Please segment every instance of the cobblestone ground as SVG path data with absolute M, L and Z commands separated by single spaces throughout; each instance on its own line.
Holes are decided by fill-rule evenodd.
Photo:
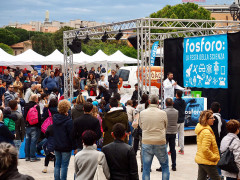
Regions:
M 170 169 L 170 179 L 173 180 L 192 180 L 197 179 L 197 165 L 194 160 L 195 155 L 197 150 L 197 146 L 196 144 L 192 144 L 190 145 L 185 145 L 185 153 L 186 154 L 182 155 L 177 154 L 177 170 L 178 171 L 174 172 Z M 19 160 L 19 164 L 18 168 L 21 173 L 26 174 L 33 176 L 36 180 L 49 180 L 54 179 L 54 173 L 53 162 L 50 162 L 48 169 L 48 173 L 44 174 L 41 172 L 44 167 L 44 158 L 42 158 L 40 162 L 27 162 L 23 159 Z M 159 163 L 155 156 L 152 165 L 151 179 L 154 180 L 160 180 L 161 178 L 161 172 L 157 172 L 156 169 L 159 168 Z M 73 180 L 74 174 L 74 158 L 72 155 L 70 162 L 68 172 L 68 180 Z M 139 172 L 140 179 L 142 179 L 142 174 L 140 170 L 141 165 L 140 158 L 139 154 L 138 153 L 137 157 Z M 171 159 L 169 155 L 170 168 L 171 166 Z M 178 149 L 176 146 L 176 150 L 178 151 Z

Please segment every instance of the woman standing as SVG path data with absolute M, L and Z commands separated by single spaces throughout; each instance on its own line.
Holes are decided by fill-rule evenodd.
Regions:
M 239 131 L 240 125 L 240 123 L 236 120 L 229 120 L 231 121 L 227 122 L 226 126 L 229 133 L 222 139 L 220 148 L 220 152 L 225 152 L 229 146 L 229 150 L 233 152 L 235 162 L 239 170 L 239 173 L 233 173 L 222 170 L 222 175 L 226 177 L 226 180 L 236 180 L 240 178 L 240 141 L 237 135 L 239 134 L 240 130 Z M 231 145 L 230 143 L 231 141 Z
M 23 95 L 22 89 L 23 91 L 23 86 L 22 82 L 21 82 L 19 77 L 17 76 L 16 75 L 16 79 L 14 83 L 13 82 L 14 91 L 15 93 L 19 92 L 20 94 L 21 99 L 22 97 L 22 93 Z
M 206 111 L 202 111 L 200 115 L 199 122 L 196 127 L 195 130 L 196 135 L 197 133 L 197 151 L 195 159 L 195 161 L 198 165 L 198 180 L 206 180 L 207 176 L 208 175 L 211 179 L 212 180 L 220 180 L 220 177 L 217 170 L 217 164 L 220 159 L 218 148 L 213 130 L 210 126 L 213 125 L 215 119 L 213 115 L 213 112 L 209 110 L 204 110 Z
M 77 97 L 76 102 L 76 106 L 75 104 L 71 111 L 72 120 L 74 121 L 75 120 L 84 114 L 83 105 L 85 103 L 84 96 L 83 98 L 82 93 L 80 93 Z
M 89 73 L 87 80 L 88 92 L 89 96 L 96 96 L 96 92 L 97 84 L 95 77 L 93 73 Z
M 71 155 L 72 147 L 72 141 L 71 134 L 73 126 L 73 122 L 70 115 L 68 113 L 71 106 L 69 101 L 65 100 L 64 100 L 60 102 L 59 101 L 58 110 L 59 113 L 54 115 L 53 118 L 53 130 L 55 157 L 56 159 L 54 171 L 54 176 L 55 180 L 65 180 L 67 179 L 67 175 L 68 167 Z

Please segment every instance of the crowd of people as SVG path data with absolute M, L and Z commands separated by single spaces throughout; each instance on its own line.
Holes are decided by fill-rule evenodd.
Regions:
M 173 92 L 164 98 L 165 109 L 160 108 L 158 95 L 149 95 L 138 91 L 138 84 L 136 84 L 132 97 L 126 104 L 120 103 L 121 97 L 118 91 L 119 78 L 113 69 L 107 81 L 101 73 L 102 69 L 98 68 L 97 73 L 93 67 L 88 73 L 85 68 L 79 67 L 78 77 L 74 76 L 73 82 L 75 99 L 71 102 L 60 97 L 63 91 L 63 78 L 64 74 L 59 71 L 52 71 L 48 69 L 48 75 L 43 68 L 40 75 L 35 70 L 31 74 L 18 69 L 14 70 L 5 69 L 0 81 L 1 102 L 0 113 L 0 179 L 8 180 L 12 179 L 21 180 L 34 179 L 29 176 L 20 174 L 17 169 L 18 155 L 21 145 L 25 138 L 25 160 L 29 162 L 36 162 L 41 160 L 38 155 L 45 155 L 42 173 L 47 173 L 50 160 L 54 162 L 54 180 L 66 180 L 70 158 L 74 154 L 75 180 L 91 180 L 97 178 L 116 180 L 139 180 L 138 166 L 136 158 L 137 152 L 140 148 L 141 171 L 143 180 L 149 180 L 152 161 L 155 155 L 161 167 L 156 170 L 162 172 L 162 180 L 170 180 L 170 172 L 168 155 L 171 155 L 171 171 L 177 171 L 176 153 L 176 134 L 180 135 L 178 139 L 180 147 L 178 153 L 184 156 L 184 124 L 186 103 L 182 98 L 182 88 L 177 86 L 177 82 L 172 82 L 173 74 L 169 72 L 165 86 Z M 237 167 L 240 168 L 240 141 L 238 137 L 240 123 L 236 120 L 230 120 L 227 124 L 220 114 L 221 108 L 218 102 L 211 103 L 211 109 L 202 112 L 195 130 L 197 137 L 197 152 L 195 160 L 198 165 L 198 180 L 204 180 L 208 177 L 214 180 L 220 180 L 221 176 L 225 176 L 229 180 L 240 178 L 240 174 L 221 170 L 217 166 L 220 156 L 220 152 L 224 152 L 228 148 L 232 149 Z M 96 98 L 85 98 L 84 93 Z M 174 89 L 178 89 L 175 94 L 176 98 L 169 97 L 174 95 Z M 142 96 L 138 103 L 138 94 Z M 169 152 L 166 150 L 169 144 Z

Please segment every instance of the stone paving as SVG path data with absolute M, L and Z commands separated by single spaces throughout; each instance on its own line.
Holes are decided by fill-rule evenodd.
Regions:
M 169 155 L 170 169 L 170 179 L 173 180 L 193 180 L 197 179 L 197 172 L 198 168 L 196 163 L 195 163 L 194 159 L 197 149 L 197 145 L 195 144 L 191 144 L 189 145 L 185 145 L 185 153 L 186 154 L 182 155 L 177 154 L 177 171 L 175 172 L 174 173 L 171 169 L 171 159 Z M 20 159 L 18 168 L 21 173 L 26 174 L 33 176 L 36 180 L 49 180 L 54 179 L 54 173 L 53 162 L 50 162 L 48 169 L 48 173 L 44 174 L 42 171 L 44 167 L 44 158 L 42 158 L 40 162 L 27 162 L 23 159 Z M 152 165 L 151 179 L 154 180 L 160 180 L 161 178 L 161 172 L 157 172 L 155 168 L 159 168 L 159 163 L 156 157 L 155 156 Z M 74 158 L 72 155 L 70 162 L 68 172 L 68 180 L 73 180 L 74 174 Z M 142 174 L 140 170 L 141 165 L 140 161 L 140 157 L 138 153 L 137 157 L 139 172 L 140 179 L 142 179 Z M 177 152 L 178 151 L 178 147 L 176 147 Z

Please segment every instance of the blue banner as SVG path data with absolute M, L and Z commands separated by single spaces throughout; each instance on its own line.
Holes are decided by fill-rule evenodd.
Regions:
M 228 50 L 227 35 L 226 34 L 222 35 L 217 35 L 201 37 L 184 38 L 184 42 L 183 65 L 183 74 L 184 86 L 187 87 L 210 88 L 228 88 Z
M 154 66 L 155 60 L 156 55 L 159 43 L 159 41 L 157 41 L 153 43 L 151 53 L 151 60 L 150 58 L 151 62 L 151 66 Z

